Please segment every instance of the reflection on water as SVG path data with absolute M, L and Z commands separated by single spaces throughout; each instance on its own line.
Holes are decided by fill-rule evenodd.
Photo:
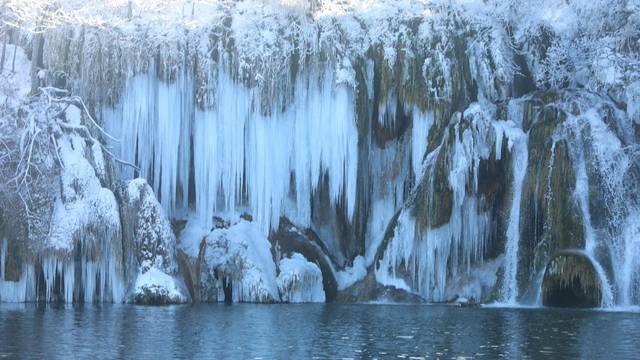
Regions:
M 132 358 L 154 358 L 163 357 L 237 359 L 378 358 L 444 358 L 549 358 L 553 359 L 574 358 L 636 358 L 640 339 L 640 314 L 569 310 L 537 309 L 479 309 L 408 305 L 211 305 L 160 307 L 145 307 L 126 305 L 89 306 L 73 308 L 0 304 L 0 356 L 55 357 Z

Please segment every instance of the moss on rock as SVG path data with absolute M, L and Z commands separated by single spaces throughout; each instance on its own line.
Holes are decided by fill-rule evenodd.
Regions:
M 555 93 L 542 95 L 535 99 L 525 103 L 525 126 L 530 126 L 528 147 L 529 155 L 528 167 L 523 186 L 520 221 L 520 232 L 518 285 L 522 289 L 531 290 L 532 276 L 542 271 L 553 253 L 561 249 L 584 247 L 584 232 L 581 212 L 573 197 L 576 181 L 574 167 L 568 149 L 568 145 L 565 140 L 556 140 L 554 136 L 558 126 L 566 120 L 566 113 L 552 105 L 541 105 L 548 101 L 555 101 Z
M 562 252 L 555 256 L 546 266 L 544 278 L 542 286 L 543 302 L 544 306 L 565 307 L 595 307 L 600 306 L 602 299 L 601 285 L 596 271 L 591 261 L 585 256 L 578 252 Z

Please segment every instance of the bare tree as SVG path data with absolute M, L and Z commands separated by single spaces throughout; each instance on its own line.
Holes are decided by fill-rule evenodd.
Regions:
M 8 34 L 8 30 L 6 25 L 4 25 L 5 20 L 6 16 L 6 0 L 4 0 L 3 3 L 2 21 L 3 23 L 2 29 L 3 35 L 3 45 L 2 52 L 0 60 L 0 73 L 3 71 L 4 67 L 6 51 L 7 40 Z

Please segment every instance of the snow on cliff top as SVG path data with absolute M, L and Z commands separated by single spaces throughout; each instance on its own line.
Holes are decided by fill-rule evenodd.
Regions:
M 475 42 L 466 50 L 490 56 L 496 70 L 488 76 L 505 83 L 519 70 L 511 55 L 515 50 L 523 54 L 536 85 L 542 88 L 584 87 L 597 92 L 609 89 L 621 91 L 640 79 L 640 41 L 640 0 L 445 0 L 105 0 L 101 1 L 59 0 L 9 0 L 7 4 L 13 21 L 21 30 L 46 30 L 69 25 L 77 29 L 81 26 L 107 31 L 106 42 L 113 41 L 123 48 L 140 50 L 139 57 L 154 51 L 163 54 L 168 69 L 174 69 L 183 58 L 182 49 L 192 47 L 200 50 L 199 58 L 213 58 L 217 50 L 213 45 L 222 38 L 221 46 L 230 48 L 240 78 L 252 78 L 258 83 L 275 83 L 282 77 L 291 58 L 299 57 L 298 65 L 313 54 L 323 54 L 336 61 L 338 81 L 350 82 L 351 60 L 366 56 L 368 50 L 380 48 L 388 64 L 392 67 L 401 52 L 411 58 L 414 51 L 432 50 L 446 54 L 451 45 L 451 36 L 458 34 L 473 36 Z

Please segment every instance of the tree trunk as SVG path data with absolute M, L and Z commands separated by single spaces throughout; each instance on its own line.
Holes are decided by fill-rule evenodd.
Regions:
M 12 63 L 12 73 L 15 73 L 15 64 L 17 48 L 18 42 L 18 38 L 14 39 L 14 49 Z M 16 35 L 17 38 L 17 31 L 14 31 L 14 32 Z
M 0 61 L 0 73 L 3 71 L 4 67 L 5 58 L 6 52 L 7 38 L 8 34 L 5 27 L 3 44 L 2 53 Z M 5 19 L 6 7 L 6 0 L 4 0 L 3 3 L 2 21 L 6 20 Z
M 0 72 L 2 72 L 4 68 L 5 59 L 6 51 L 7 39 L 8 35 L 5 31 L 3 43 L 2 52 L 0 60 Z
M 31 95 L 37 95 L 39 91 L 40 84 L 39 73 L 40 68 L 38 66 L 42 57 L 43 47 L 43 36 L 41 33 L 37 33 L 34 38 L 33 43 L 33 49 L 31 59 L 31 69 L 30 73 L 31 81 Z

